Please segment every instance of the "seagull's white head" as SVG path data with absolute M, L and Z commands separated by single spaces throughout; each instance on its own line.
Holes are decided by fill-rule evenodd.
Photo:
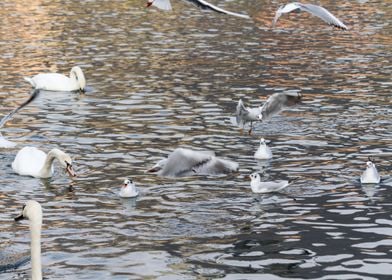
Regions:
M 250 178 L 252 182 L 255 181 L 260 181 L 260 175 L 257 173 L 253 173 L 249 175 Z
M 262 121 L 263 120 L 263 116 L 264 115 L 260 114 L 258 116 L 259 121 Z
M 371 168 L 375 166 L 372 161 L 367 161 L 366 166 L 367 164 L 367 168 Z
M 126 179 L 125 178 L 124 183 L 122 187 L 124 188 L 130 185 L 134 185 L 133 181 L 129 179 Z
M 165 159 L 163 159 L 159 161 L 151 168 L 146 171 L 147 172 L 154 173 L 159 171 L 166 165 L 167 161 L 166 157 Z
M 262 138 L 260 140 L 260 145 L 265 145 L 266 143 L 265 144 L 265 140 L 266 139 Z

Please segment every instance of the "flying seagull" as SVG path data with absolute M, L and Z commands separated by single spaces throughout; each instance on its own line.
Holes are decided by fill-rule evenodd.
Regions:
M 147 172 L 157 173 L 158 175 L 168 177 L 180 177 L 196 175 L 216 175 L 238 171 L 238 163 L 228 160 L 219 158 L 215 156 L 214 152 L 208 151 L 199 151 L 183 148 L 177 148 L 166 158 L 159 161 L 151 168 Z
M 311 14 L 320 18 L 328 24 L 344 30 L 348 29 L 346 25 L 344 24 L 337 18 L 331 13 L 323 7 L 312 4 L 305 4 L 297 2 L 293 2 L 282 6 L 276 11 L 275 17 L 273 21 L 273 27 L 275 27 L 276 23 L 281 15 L 287 13 L 289 13 L 297 9 L 311 13 Z
M 218 7 L 206 1 L 202 0 L 184 0 L 191 3 L 201 8 L 201 9 L 210 10 L 214 11 L 214 12 L 226 14 L 230 15 L 247 19 L 251 19 L 248 15 L 231 12 Z M 172 10 L 171 4 L 170 0 L 148 0 L 147 3 L 147 7 L 154 6 L 160 9 L 165 10 Z
M 255 108 L 246 108 L 241 99 L 240 99 L 236 108 L 236 116 L 233 122 L 235 124 L 244 127 L 250 121 L 250 127 L 249 134 L 251 134 L 253 127 L 253 121 L 264 121 L 270 119 L 273 115 L 277 114 L 287 108 L 299 103 L 302 97 L 301 93 L 283 92 L 279 92 L 271 95 L 263 105 L 259 107 Z

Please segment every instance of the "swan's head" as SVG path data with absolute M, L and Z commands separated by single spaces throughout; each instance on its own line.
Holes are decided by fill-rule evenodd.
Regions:
M 42 210 L 41 206 L 38 202 L 33 200 L 29 200 L 23 205 L 22 212 L 22 213 L 13 219 L 16 221 L 17 221 L 21 220 L 25 218 L 29 219 L 31 221 L 36 221 L 40 223 L 42 222 Z
M 147 170 L 147 172 L 154 173 L 158 172 L 166 165 L 167 159 L 163 159 L 159 161 L 158 161 L 153 167 Z
M 149 7 L 153 4 L 154 0 L 148 0 L 146 4 L 146 7 Z
M 72 166 L 72 160 L 70 156 L 64 152 L 56 148 L 51 150 L 51 154 L 52 152 L 63 167 L 64 167 L 66 172 L 72 177 L 76 177 L 76 174 Z
M 250 178 L 252 182 L 255 181 L 260 181 L 260 175 L 257 173 L 253 173 L 249 175 Z
M 124 184 L 123 184 L 122 188 L 125 188 L 129 186 L 133 186 L 134 187 L 135 185 L 132 180 L 131 180 L 127 178 L 127 179 L 124 180 Z
M 71 70 L 70 74 L 70 78 L 72 79 L 76 79 L 77 83 L 78 82 L 80 90 L 83 92 L 86 86 L 86 81 L 83 73 L 81 68 L 78 66 L 74 66 Z

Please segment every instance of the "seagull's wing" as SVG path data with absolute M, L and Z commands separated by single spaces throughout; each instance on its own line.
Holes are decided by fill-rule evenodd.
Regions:
M 217 158 L 218 157 L 212 157 L 209 161 L 204 164 L 199 166 L 200 167 L 195 168 L 195 170 L 197 174 L 210 175 L 215 175 L 229 173 L 237 171 L 239 167 L 238 163 L 229 160 Z
M 240 99 L 238 102 L 236 109 L 236 120 L 238 125 L 242 125 L 243 121 L 243 116 L 248 114 L 249 112 L 248 110 L 243 103 L 244 102 Z
M 211 160 L 212 156 L 213 158 L 215 153 L 207 151 L 196 151 L 188 149 L 182 148 L 177 148 L 169 155 L 167 161 L 165 165 L 160 172 L 160 175 L 165 176 L 170 176 L 174 177 L 177 176 L 181 176 L 181 174 L 185 174 L 192 171 L 193 169 L 206 163 Z
M 269 97 L 265 103 L 263 105 L 261 109 L 261 113 L 263 117 L 262 120 L 270 119 L 273 115 L 277 114 L 286 108 L 292 106 L 296 104 L 300 101 L 302 97 L 300 93 L 296 93 L 278 92 L 280 93 L 275 93 Z
M 279 7 L 280 8 L 276 11 L 272 26 L 275 27 L 277 21 L 282 14 L 291 12 L 295 10 L 300 8 L 299 3 L 290 3 L 283 6 Z
M 154 1 L 149 0 L 147 3 L 147 6 L 154 6 L 160 9 L 168 11 L 168 10 L 172 10 L 172 8 L 170 0 L 152 0 Z
M 323 7 L 312 4 L 297 4 L 301 10 L 311 13 L 311 14 L 320 18 L 328 24 L 344 30 L 348 29 L 346 25 L 344 24 L 337 18 L 331 13 Z
M 206 1 L 202 0 L 185 0 L 203 9 L 211 10 L 216 12 L 230 15 L 243 18 L 250 19 L 250 18 L 248 15 L 242 14 L 237 13 L 228 11 L 218 7 Z

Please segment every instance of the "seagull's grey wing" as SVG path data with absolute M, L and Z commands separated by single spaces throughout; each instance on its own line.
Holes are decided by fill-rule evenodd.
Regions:
M 203 151 L 196 151 L 188 149 L 182 148 L 177 148 L 168 156 L 167 161 L 165 165 L 159 173 L 160 175 L 165 176 L 169 176 L 173 177 L 178 176 L 182 176 L 182 175 L 192 171 L 194 168 L 204 164 L 209 161 L 210 161 L 214 154 L 213 152 Z
M 269 97 L 262 107 L 261 109 L 261 113 L 263 117 L 262 120 L 270 119 L 273 115 L 277 114 L 283 110 L 287 107 L 292 106 L 298 103 L 301 99 L 301 94 L 299 93 L 292 93 L 278 92 L 280 93 L 275 93 Z
M 165 11 L 172 10 L 171 4 L 170 0 L 151 0 L 147 2 L 147 6 L 154 6 L 162 10 L 167 10 Z
M 346 25 L 344 24 L 337 18 L 331 13 L 323 7 L 312 4 L 298 4 L 301 10 L 307 11 L 308 12 L 315 16 L 319 17 L 320 18 L 327 23 L 341 29 L 346 30 L 348 29 Z
M 241 99 L 238 102 L 236 109 L 236 120 L 238 125 L 243 125 L 244 121 L 243 117 L 249 114 L 248 110 L 244 105 Z
M 261 183 L 260 185 L 264 192 L 276 192 L 281 190 L 285 188 L 289 185 L 289 181 L 281 180 L 283 181 L 262 182 Z
M 211 10 L 216 12 L 230 15 L 243 18 L 250 19 L 250 18 L 248 15 L 242 14 L 237 13 L 228 11 L 218 7 L 206 1 L 202 0 L 185 0 L 188 2 L 192 3 L 197 6 L 203 9 Z
M 283 6 L 279 7 L 280 8 L 276 11 L 272 26 L 275 27 L 276 23 L 281 15 L 285 13 L 288 13 L 295 10 L 300 8 L 298 4 L 299 3 L 290 3 Z
M 229 173 L 237 171 L 239 167 L 238 163 L 237 163 L 233 161 L 222 159 L 215 157 L 214 156 L 211 160 L 202 165 L 197 168 L 195 168 L 195 170 L 197 174 L 211 175 L 216 175 Z

